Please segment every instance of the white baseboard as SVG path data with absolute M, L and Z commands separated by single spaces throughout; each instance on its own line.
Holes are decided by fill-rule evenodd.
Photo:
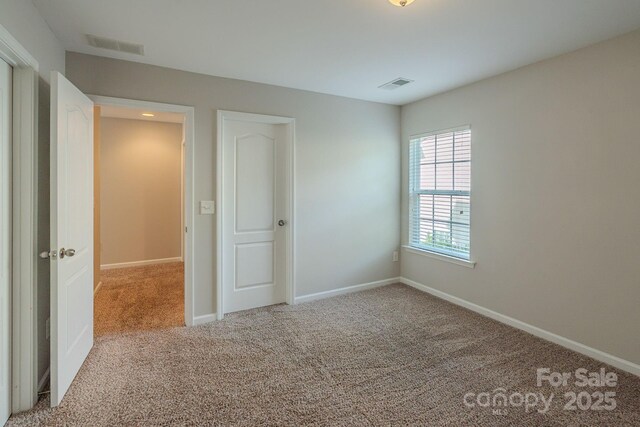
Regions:
M 180 257 L 176 257 L 174 258 L 169 258 L 149 260 L 130 262 L 111 264 L 105 264 L 100 266 L 101 270 L 107 270 L 125 268 L 143 266 L 168 263 L 181 262 L 184 260 Z
M 50 368 L 47 368 L 47 369 L 38 383 L 37 388 L 38 393 L 42 391 L 45 386 L 46 385 L 50 375 Z
M 94 298 L 95 296 L 100 289 L 102 285 L 102 281 L 100 281 L 94 290 Z
M 607 364 L 640 377 L 640 365 L 612 355 L 542 329 L 462 299 L 414 281 L 401 276 L 400 282 L 419 290 L 471 310 L 482 315 L 529 333 L 545 340 L 549 341 Z
M 337 289 L 296 297 L 295 298 L 295 304 L 303 303 L 323 299 L 345 294 L 371 289 L 395 283 L 400 283 L 400 277 L 396 277 L 383 280 L 367 283 L 349 286 Z
M 197 316 L 193 318 L 193 323 L 192 321 L 193 326 L 195 326 L 213 322 L 217 320 L 218 320 L 217 317 L 216 313 L 212 313 L 214 314 L 210 314 L 201 316 Z

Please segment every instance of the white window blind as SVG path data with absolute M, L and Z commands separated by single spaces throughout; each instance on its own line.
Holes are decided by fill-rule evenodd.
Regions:
M 471 193 L 471 131 L 469 126 L 455 129 L 422 135 L 411 139 L 410 144 L 410 226 L 409 246 L 466 260 L 470 259 L 470 215 Z

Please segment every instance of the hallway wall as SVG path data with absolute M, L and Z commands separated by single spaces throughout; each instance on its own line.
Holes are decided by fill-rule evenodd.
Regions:
M 182 205 L 181 184 L 182 166 L 181 161 L 182 139 L 182 124 L 101 117 L 100 165 L 101 229 L 101 264 L 103 268 L 125 263 L 134 263 L 182 257 L 181 237 L 181 209 Z

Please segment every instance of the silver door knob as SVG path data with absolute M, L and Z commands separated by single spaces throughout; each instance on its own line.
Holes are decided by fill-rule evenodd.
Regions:
M 75 249 L 67 249 L 63 248 L 61 249 L 60 250 L 60 259 L 63 259 L 65 256 L 72 257 L 75 255 Z
M 286 225 L 287 223 L 287 221 L 285 220 L 279 220 L 278 223 L 279 227 L 280 225 L 281 227 Z

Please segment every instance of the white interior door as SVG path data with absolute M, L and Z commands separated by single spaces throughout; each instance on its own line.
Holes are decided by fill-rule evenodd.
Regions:
M 11 260 L 10 253 L 11 219 L 10 215 L 11 187 L 11 127 L 12 121 L 11 117 L 12 107 L 12 68 L 5 62 L 0 59 L 0 425 L 4 425 L 10 414 L 10 395 L 11 391 L 10 378 L 10 300 L 11 296 L 10 285 L 10 266 Z
M 224 119 L 222 123 L 223 175 L 222 207 L 223 211 L 222 272 L 223 285 L 222 289 L 225 313 L 286 302 L 287 259 L 288 194 L 289 172 L 287 158 L 289 143 L 286 125 Z
M 51 72 L 51 167 L 50 174 L 51 196 L 51 319 L 51 406 L 58 406 L 93 345 L 93 102 L 59 73 Z

